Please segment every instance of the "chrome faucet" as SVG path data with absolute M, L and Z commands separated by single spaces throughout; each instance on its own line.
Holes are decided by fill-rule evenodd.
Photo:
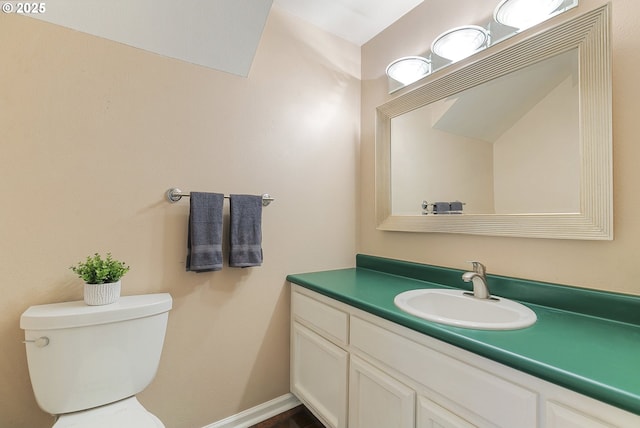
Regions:
M 473 297 L 480 299 L 486 299 L 490 298 L 490 295 L 486 279 L 486 270 L 485 266 L 481 263 L 476 261 L 471 261 L 474 270 L 470 272 L 466 272 L 462 275 L 462 279 L 466 282 L 472 282 L 473 286 Z

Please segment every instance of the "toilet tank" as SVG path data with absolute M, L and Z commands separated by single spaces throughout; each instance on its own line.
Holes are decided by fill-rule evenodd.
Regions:
M 57 414 L 73 412 L 103 405 L 137 394 L 148 386 L 156 374 L 163 345 L 169 311 L 172 306 L 172 297 L 167 293 L 131 296 L 123 296 L 116 303 L 100 306 L 88 306 L 82 301 L 49 304 L 29 307 L 21 316 L 20 327 L 25 330 L 25 341 L 29 372 L 35 397 L 40 407 L 48 413 Z

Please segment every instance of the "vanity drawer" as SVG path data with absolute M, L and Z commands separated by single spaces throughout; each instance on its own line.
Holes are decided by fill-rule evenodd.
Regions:
M 427 388 L 494 424 L 499 427 L 510 428 L 534 428 L 538 426 L 537 418 L 538 394 L 495 375 L 475 367 L 357 317 L 352 315 L 350 323 L 350 341 L 352 349 L 356 349 Z
M 346 345 L 348 342 L 348 314 L 325 303 L 297 291 L 294 286 L 292 293 L 292 313 L 295 320 L 302 323 L 327 338 L 340 345 Z

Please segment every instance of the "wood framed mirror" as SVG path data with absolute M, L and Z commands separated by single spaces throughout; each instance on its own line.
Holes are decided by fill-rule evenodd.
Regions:
M 611 57 L 610 50 L 610 3 L 541 32 L 454 71 L 432 80 L 378 107 L 376 129 L 376 213 L 378 229 L 391 231 L 463 233 L 483 235 L 566 239 L 612 240 L 613 234 Z M 461 214 L 422 212 L 422 201 L 461 201 L 466 204 Z M 556 106 L 551 119 L 542 119 L 536 114 L 551 110 L 560 91 L 573 93 L 575 97 Z M 569 63 L 566 75 L 555 82 L 544 73 L 560 63 Z M 458 148 L 443 142 L 442 134 L 465 134 L 465 144 L 458 143 Z M 413 122 L 427 128 L 440 128 L 435 131 L 400 131 L 402 125 Z M 526 121 L 533 122 L 538 130 L 550 129 L 550 135 L 536 134 L 521 128 Z M 450 157 L 443 157 L 443 150 L 425 149 L 426 140 L 437 140 Z M 438 120 L 420 115 L 425 106 L 436 107 Z M 512 95 L 512 101 L 498 92 L 495 85 L 502 81 L 511 82 L 503 92 Z M 530 135 L 528 143 L 514 143 L 516 134 Z M 523 111 L 505 124 L 504 117 L 519 109 Z M 502 120 L 500 124 L 491 122 L 487 111 Z M 523 89 L 539 96 L 533 102 Z M 484 148 L 470 145 L 469 141 L 481 141 Z M 551 123 L 562 115 L 560 124 L 562 130 Z M 400 138 L 419 141 L 401 145 Z M 479 181 L 484 181 L 485 190 L 480 189 Z M 524 104 L 537 107 L 523 110 Z M 465 153 L 473 153 L 467 160 Z

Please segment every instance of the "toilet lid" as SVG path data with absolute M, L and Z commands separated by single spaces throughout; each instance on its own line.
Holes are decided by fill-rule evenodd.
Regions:
M 133 397 L 111 404 L 88 410 L 61 415 L 52 428 L 84 428 L 88 427 L 95 428 L 165 428 L 161 421 L 155 416 L 147 411 L 137 400 L 134 396 Z

